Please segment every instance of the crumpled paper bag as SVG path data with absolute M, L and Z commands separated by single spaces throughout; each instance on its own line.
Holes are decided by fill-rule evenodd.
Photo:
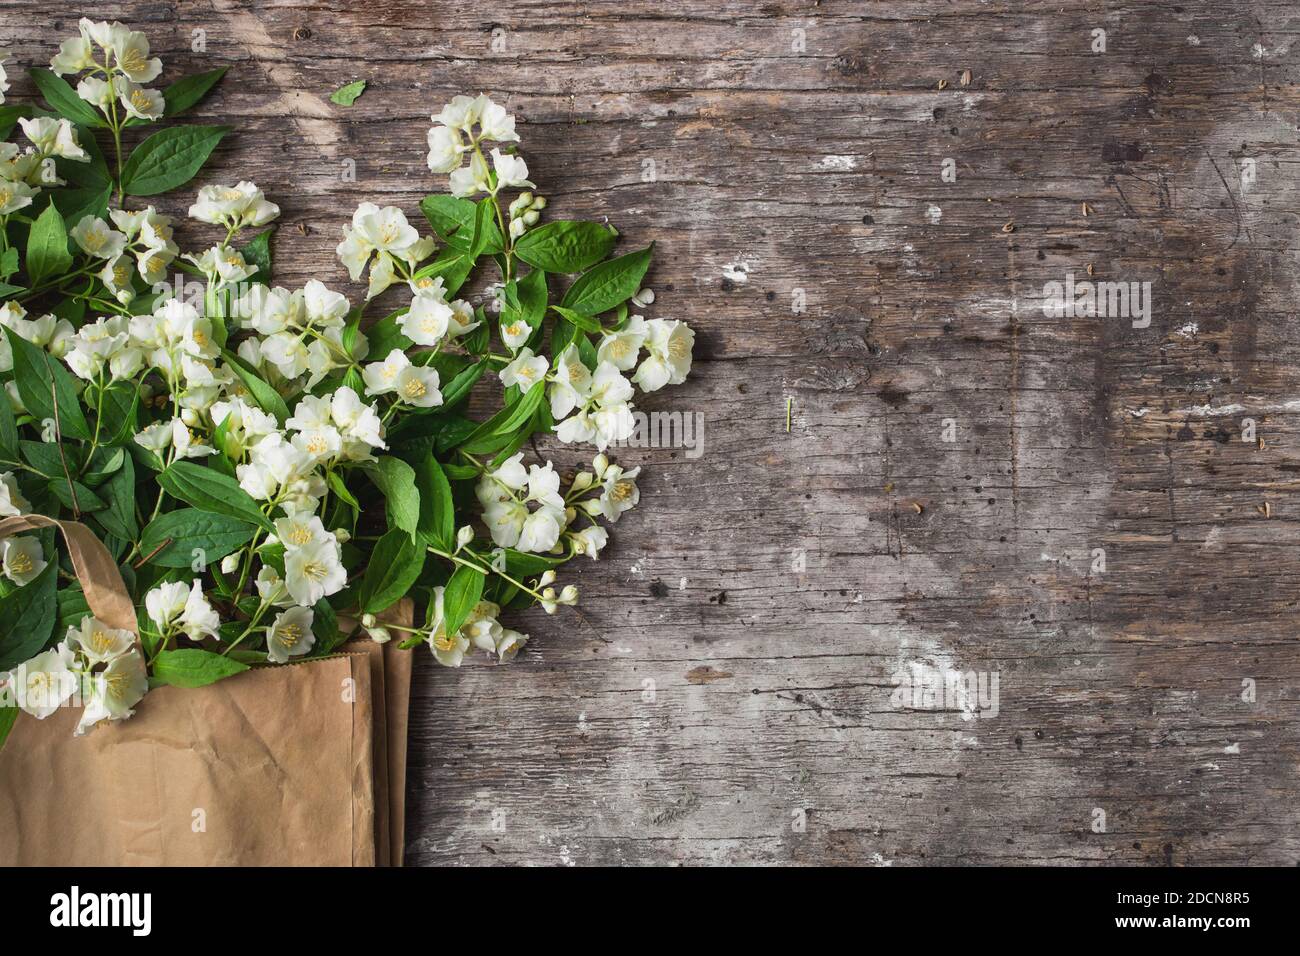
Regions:
M 347 643 L 339 656 L 274 668 L 258 668 L 201 689 L 161 687 L 149 692 L 129 720 L 107 723 L 78 739 L 73 736 L 80 710 L 68 706 L 42 722 L 22 713 L 0 755 L 0 865 L 103 866 L 142 865 L 297 865 L 342 866 L 401 865 L 403 843 L 406 739 L 411 663 L 410 653 L 364 640 Z M 410 624 L 411 603 L 402 601 L 392 619 Z

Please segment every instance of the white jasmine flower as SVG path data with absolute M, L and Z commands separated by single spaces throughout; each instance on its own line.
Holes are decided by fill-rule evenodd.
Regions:
M 134 440 L 140 446 L 160 456 L 165 449 L 170 446 L 172 437 L 172 422 L 155 422 L 134 435 Z
M 598 362 L 609 362 L 621 371 L 630 371 L 636 364 L 640 350 L 648 334 L 646 320 L 638 314 L 630 317 L 625 327 L 616 332 L 606 332 L 597 351 Z
M 161 634 L 168 631 L 184 611 L 190 591 L 183 582 L 165 582 L 150 590 L 145 597 L 146 613 Z
M 22 182 L 0 179 L 0 216 L 5 216 L 31 205 L 33 198 L 39 190 Z
M 263 564 L 255 580 L 255 583 L 260 597 L 266 603 L 275 606 L 287 607 L 294 605 L 294 600 L 289 593 L 284 581 L 273 566 Z
M 461 198 L 468 198 L 480 192 L 489 192 L 489 174 L 486 162 L 480 154 L 476 153 L 471 156 L 469 165 L 453 170 L 449 177 L 449 189 L 452 195 Z
M 444 615 L 444 587 L 433 588 L 435 607 L 432 629 L 427 637 L 432 651 L 439 664 L 450 667 L 459 667 L 470 646 L 470 641 L 459 633 L 449 634 L 446 629 Z
M 204 457 L 216 453 L 214 449 L 206 444 L 193 433 L 180 418 L 176 418 L 171 421 L 171 441 L 176 458 L 183 459 Z
M 111 229 L 105 221 L 94 216 L 88 215 L 69 231 L 69 235 L 87 254 L 107 260 L 113 260 L 121 254 L 126 244 L 126 236 L 120 232 Z
M 103 110 L 108 114 L 108 107 L 115 98 L 114 86 L 102 79 L 92 76 L 86 76 L 79 81 L 76 88 L 76 92 L 81 99 Z
M 267 337 L 260 345 L 260 356 L 265 362 L 269 363 L 286 379 L 296 378 L 307 371 L 311 354 L 301 335 L 291 332 L 282 332 Z
M 559 485 L 559 476 L 554 470 L 552 463 L 548 462 L 544 467 L 530 466 L 529 472 L 527 502 L 538 504 L 537 510 L 531 511 L 524 520 L 516 547 L 522 551 L 541 553 L 551 550 L 556 544 L 566 522 L 564 500 L 558 493 Z
M 73 652 L 62 642 L 58 647 L 39 654 L 20 665 L 13 671 L 12 676 L 17 705 L 25 712 L 38 719 L 44 719 L 52 714 L 75 693 L 77 686 L 77 674 L 72 670 Z
M 554 379 L 549 388 L 549 400 L 553 418 L 559 420 L 565 417 L 575 408 L 584 404 L 591 392 L 592 374 L 581 360 L 577 346 L 570 344 L 557 359 Z
M 634 507 L 639 501 L 639 490 L 635 480 L 640 472 L 639 466 L 625 472 L 620 466 L 611 464 L 605 471 L 603 478 L 603 491 L 599 500 L 600 512 L 611 522 L 617 522 L 622 513 Z
M 473 541 L 475 536 L 473 527 L 469 525 L 465 525 L 458 529 L 457 535 L 456 548 L 457 551 L 461 550 Z
M 345 438 L 345 452 L 356 460 L 366 460 L 357 455 L 369 456 L 363 448 L 388 448 L 383 439 L 383 424 L 374 406 L 363 402 L 352 388 L 344 386 L 335 390 L 330 399 L 330 413 L 333 421 Z
M 277 539 L 288 549 L 331 545 L 338 554 L 338 544 L 335 535 L 325 529 L 320 518 L 314 515 L 297 515 L 276 520 L 274 525 Z
M 443 174 L 448 173 L 460 166 L 462 154 L 470 148 L 464 143 L 458 130 L 442 125 L 435 125 L 429 129 L 427 136 L 428 151 L 427 164 L 431 172 Z
M 72 347 L 64 360 L 76 375 L 89 381 L 98 377 L 106 361 L 128 347 L 130 339 L 125 320 L 119 316 L 101 318 L 94 322 L 82 326 L 72 339 Z
M 4 576 L 20 586 L 26 585 L 36 578 L 47 566 L 39 539 L 32 537 L 11 537 L 0 540 L 0 563 Z
M 684 382 L 691 368 L 694 333 L 686 324 L 675 320 L 651 319 L 646 324 L 647 337 L 644 345 L 649 353 L 632 378 L 645 392 L 654 391 L 668 384 L 678 385 Z
M 132 708 L 142 699 L 148 689 L 147 671 L 145 663 L 138 651 L 132 650 L 110 662 L 104 671 L 90 677 L 90 692 L 75 734 L 80 735 L 103 720 L 119 720 L 131 717 L 134 712 Z
M 350 306 L 345 296 L 331 290 L 318 280 L 309 280 L 303 288 L 303 305 L 308 323 L 319 328 L 340 327 L 344 325 Z
M 214 185 L 202 187 L 198 192 L 196 201 L 190 208 L 187 215 L 200 221 L 236 229 L 262 226 L 276 219 L 280 213 L 279 206 L 266 200 L 262 190 L 250 181 L 242 181 L 233 187 Z
M 188 253 L 184 258 L 192 263 L 211 281 L 219 286 L 241 282 L 256 274 L 258 268 L 247 263 L 241 252 L 229 246 L 214 246 L 197 256 Z
M 181 627 L 189 639 L 197 641 L 205 637 L 217 637 L 220 624 L 219 617 L 205 596 L 199 580 L 194 580 L 180 618 Z
M 115 23 L 111 29 L 111 47 L 116 66 L 132 81 L 138 83 L 146 83 L 155 79 L 162 70 L 161 59 L 149 57 L 150 48 L 145 34 L 127 29 L 120 24 Z
M 277 616 L 267 634 L 267 651 L 269 660 L 276 663 L 285 663 L 291 657 L 301 656 L 310 651 L 316 639 L 312 630 L 314 614 L 310 607 L 296 607 L 286 610 Z
M 120 297 L 124 294 L 128 294 L 128 302 L 134 297 L 131 281 L 135 271 L 131 259 L 125 255 L 119 255 L 106 261 L 98 276 L 107 288 L 121 301 Z
M 337 429 L 330 425 L 317 425 L 301 431 L 292 438 L 292 444 L 306 455 L 315 463 L 336 457 L 342 448 L 342 439 Z
M 430 367 L 409 365 L 398 373 L 395 391 L 399 400 L 413 406 L 426 408 L 440 405 L 444 402 L 439 387 L 439 376 L 436 370 Z
M 80 35 L 62 41 L 59 51 L 51 60 L 50 65 L 52 72 L 59 75 L 74 74 L 96 66 L 93 49 L 85 24 L 89 24 L 89 20 L 83 19 Z
M 80 651 L 92 664 L 108 662 L 121 656 L 131 649 L 136 639 L 130 631 L 112 628 L 92 616 L 85 616 L 77 627 L 69 627 L 66 636 L 66 643 L 73 651 Z
M 481 138 L 502 142 L 517 142 L 519 138 L 515 130 L 515 117 L 507 112 L 504 108 L 485 96 L 480 96 L 477 102 L 480 111 L 479 120 Z
M 496 639 L 495 650 L 501 663 L 507 663 L 514 659 L 523 648 L 529 640 L 529 636 L 517 631 L 503 628 Z
M 142 86 L 135 82 L 118 79 L 115 83 L 119 101 L 130 117 L 153 121 L 162 117 L 165 110 L 165 101 L 160 91 Z
M 27 138 L 31 141 L 42 156 L 55 156 L 79 162 L 90 162 L 90 156 L 78 145 L 76 130 L 67 119 L 55 119 L 47 117 L 19 118 L 18 122 Z
M 512 322 L 503 324 L 500 329 L 502 341 L 513 353 L 526 343 L 532 335 L 533 329 L 529 324 L 521 319 L 517 319 Z
M 507 387 L 517 385 L 525 392 L 537 382 L 544 380 L 549 367 L 547 359 L 543 356 L 535 356 L 531 349 L 525 347 L 518 352 L 513 361 L 500 371 L 499 376 L 503 384 Z
M 529 173 L 525 162 L 521 157 L 501 153 L 499 149 L 494 148 L 491 152 L 493 163 L 497 178 L 497 190 L 504 188 L 536 187 L 528 178 Z
M 457 129 L 467 134 L 478 120 L 485 98 L 475 98 L 458 94 L 437 113 L 431 117 L 433 122 Z
M 591 525 L 571 535 L 570 539 L 573 545 L 573 554 L 578 555 L 586 555 L 594 560 L 598 560 L 599 553 L 608 544 L 608 532 L 603 528 L 597 525 Z
M 279 287 L 273 289 L 261 284 L 253 284 L 241 298 L 236 307 L 235 313 L 242 327 L 255 329 L 260 335 L 269 336 L 302 325 L 306 314 L 303 291 L 292 291 Z
M 371 363 L 365 366 L 362 372 L 367 394 L 374 395 L 388 394 L 397 388 L 398 377 L 402 371 L 410 366 L 410 361 L 401 349 L 393 349 L 383 361 Z
M 289 592 L 301 607 L 311 607 L 323 598 L 335 593 L 345 587 L 347 574 L 339 559 L 338 547 L 332 538 L 327 541 L 314 542 L 303 547 L 287 549 L 285 556 L 285 581 Z
M 417 345 L 437 346 L 448 333 L 452 321 L 455 317 L 452 308 L 446 303 L 429 295 L 415 295 L 407 312 L 398 318 L 397 322 L 404 335 Z

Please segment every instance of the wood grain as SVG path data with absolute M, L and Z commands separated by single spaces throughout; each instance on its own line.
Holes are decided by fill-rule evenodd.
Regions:
M 196 116 L 236 122 L 205 180 L 255 179 L 285 211 L 275 250 L 282 279 L 347 284 L 332 251 L 341 225 L 363 199 L 399 204 L 415 219 L 420 196 L 446 187 L 423 164 L 428 115 L 453 93 L 486 91 L 518 114 L 524 154 L 554 216 L 611 219 L 628 249 L 656 241 L 653 315 L 686 319 L 699 333 L 692 381 L 647 397 L 642 408 L 705 415 L 705 453 L 629 448 L 622 458 L 644 468 L 642 505 L 619 522 L 606 557 L 580 567 L 583 615 L 526 616 L 531 648 L 511 666 L 442 670 L 419 656 L 411 726 L 408 861 L 419 864 L 980 863 L 1295 863 L 1300 855 L 1298 690 L 1300 322 L 1296 316 L 1298 14 L 1281 0 L 1152 2 L 640 2 L 466 4 L 373 2 L 137 3 L 95 8 L 146 30 L 172 76 L 229 63 L 232 72 Z M 895 676 L 915 663 L 999 675 L 997 716 L 893 706 Z M 1150 327 L 1121 318 L 1047 318 L 1039 305 L 1044 282 L 1094 278 L 1153 283 Z M 0 42 L 24 65 L 46 60 L 76 22 L 73 10 L 0 0 Z M 351 109 L 331 105 L 328 93 L 360 77 L 370 85 Z M 1259 441 L 1242 441 L 1243 418 L 1255 419 Z M 193 29 L 206 30 L 206 52 L 192 52 Z M 941 180 L 944 159 L 955 160 L 957 182 Z

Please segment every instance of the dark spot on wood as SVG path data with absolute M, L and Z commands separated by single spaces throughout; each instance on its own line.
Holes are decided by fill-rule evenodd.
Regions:
M 667 596 L 669 592 L 667 585 L 660 579 L 656 579 L 650 583 L 649 588 L 651 595 L 657 598 L 663 598 Z
M 885 383 L 881 388 L 878 393 L 879 398 L 887 404 L 894 408 L 899 408 L 909 400 L 910 393 L 900 388 L 895 387 L 892 383 Z

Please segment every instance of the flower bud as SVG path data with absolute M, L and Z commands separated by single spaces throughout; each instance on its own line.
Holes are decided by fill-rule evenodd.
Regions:
M 531 226 L 536 224 L 540 217 L 538 212 L 530 210 L 521 217 L 521 221 L 527 226 Z
M 237 552 L 227 556 L 222 559 L 220 566 L 222 573 L 228 574 L 232 574 L 239 568 L 240 564 L 241 553 Z
M 602 479 L 605 472 L 609 465 L 609 461 L 607 457 L 604 453 L 600 453 L 593 459 L 593 468 L 596 480 Z
M 188 427 L 192 428 L 198 424 L 199 418 L 197 411 L 192 408 L 186 408 L 181 410 L 181 420 Z
M 574 521 L 577 515 L 576 508 L 569 506 L 565 510 L 565 522 L 566 526 Z
M 383 644 L 389 642 L 392 636 L 388 629 L 380 627 L 374 627 L 367 630 L 369 635 L 374 642 L 378 644 Z
M 632 302 L 639 307 L 643 308 L 651 304 L 655 301 L 655 295 L 652 289 L 648 288 L 641 288 L 632 298 Z
M 579 592 L 577 586 L 570 584 L 563 588 L 557 603 L 567 605 L 573 605 L 577 603 Z
M 533 200 L 531 204 L 531 208 L 539 212 L 545 209 L 547 205 L 547 199 L 543 196 L 538 195 Z
M 590 499 L 580 503 L 586 514 L 592 517 L 597 517 L 603 513 L 599 499 Z
M 361 620 L 361 625 L 367 629 L 375 626 L 376 620 L 375 615 L 368 613 L 362 615 Z
M 348 542 L 351 538 L 350 532 L 344 528 L 339 528 L 332 531 L 337 541 L 340 545 Z
M 556 572 L 552 569 L 547 569 L 542 575 L 539 581 L 539 586 L 543 587 L 552 584 L 556 579 Z
M 592 474 L 587 472 L 579 472 L 574 478 L 571 486 L 571 490 L 576 491 L 582 491 L 590 487 L 594 479 Z
M 523 219 L 512 219 L 509 226 L 509 232 L 512 239 L 517 239 L 525 233 L 527 226 Z
M 470 525 L 465 525 L 458 530 L 457 535 L 457 541 L 456 548 L 459 550 L 469 544 L 475 537 L 473 529 Z

